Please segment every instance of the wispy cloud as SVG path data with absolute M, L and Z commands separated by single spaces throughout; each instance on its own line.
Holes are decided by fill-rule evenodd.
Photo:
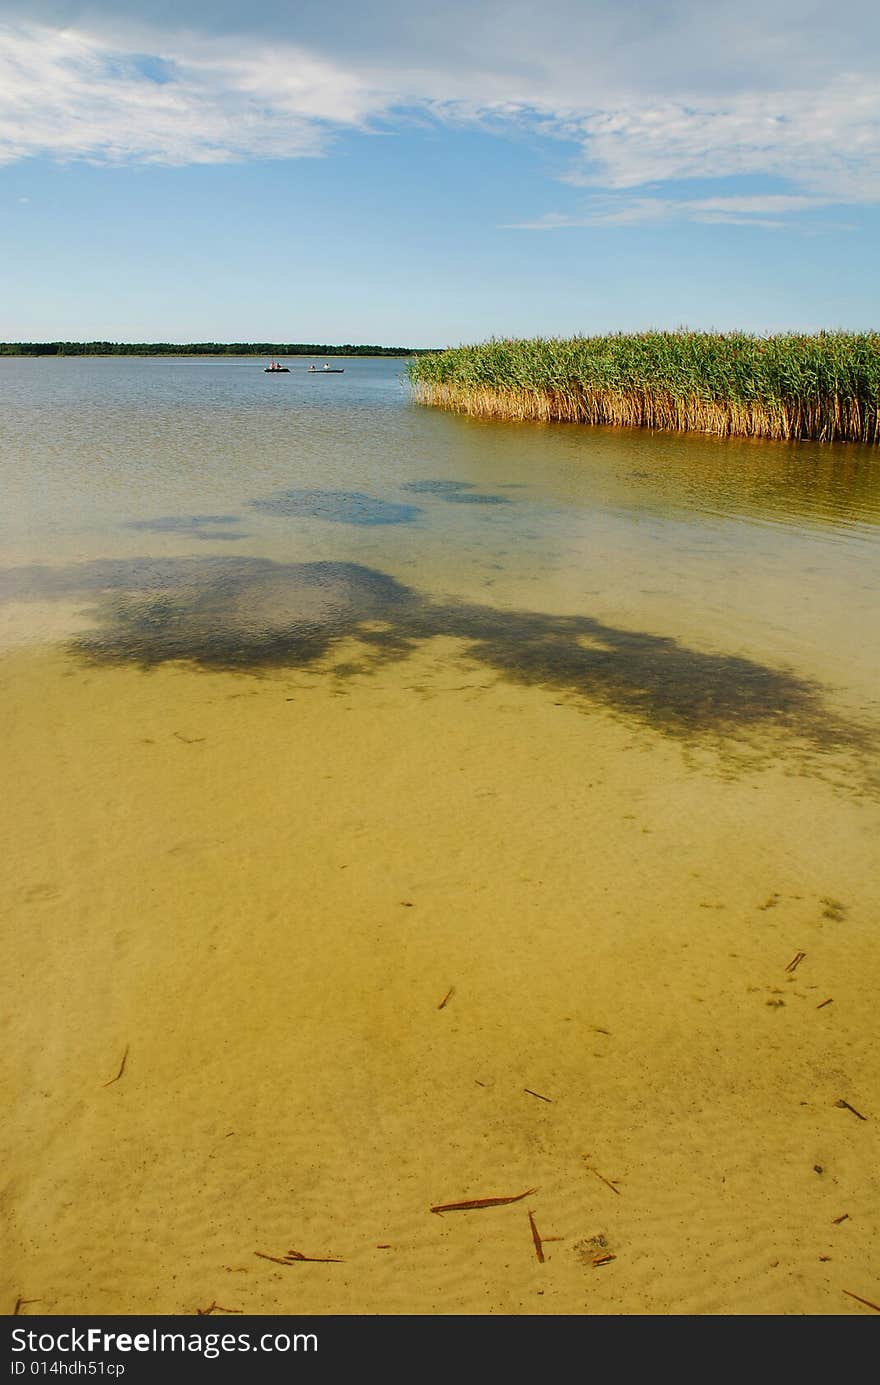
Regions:
M 743 92 L 721 104 L 670 102 L 603 111 L 586 117 L 582 123 L 583 161 L 566 179 L 578 186 L 626 189 L 674 180 L 716 178 L 759 174 L 785 178 L 809 193 L 841 201 L 880 201 L 880 85 L 874 76 L 842 75 L 817 90 Z
M 24 21 L 0 26 L 0 164 L 36 155 L 97 162 L 216 163 L 245 159 L 314 157 L 328 152 L 338 130 L 374 130 L 379 122 L 421 112 L 432 119 L 504 133 L 524 128 L 568 145 L 574 152 L 561 181 L 582 192 L 587 204 L 576 213 L 554 212 L 517 223 L 520 229 L 545 231 L 578 226 L 623 226 L 679 219 L 777 228 L 825 206 L 880 202 L 880 85 L 859 28 L 816 16 L 816 33 L 792 23 L 803 8 L 796 0 L 779 0 L 772 16 L 758 0 L 712 4 L 680 0 L 657 13 L 632 0 L 547 0 L 555 24 L 513 0 L 467 8 L 451 0 L 453 41 L 447 19 L 408 20 L 409 4 L 385 3 L 359 46 L 305 7 L 297 43 L 283 25 L 275 42 L 264 31 L 196 33 L 196 7 L 181 0 L 178 33 L 120 21 L 118 5 L 86 31 Z M 744 177 L 770 179 L 784 190 L 763 196 L 692 196 L 681 185 Z M 218 10 L 231 22 L 240 9 L 218 1 Z M 361 11 L 340 0 L 349 20 Z M 868 24 L 875 11 L 867 5 L 859 12 Z M 838 0 L 847 13 L 860 0 Z
M 676 212 L 680 205 L 668 199 L 649 197 L 625 199 L 620 198 L 610 199 L 597 196 L 584 214 L 547 213 L 535 219 L 514 223 L 508 223 L 504 229 L 547 231 L 598 226 L 613 226 L 636 225 L 669 220 Z
M 121 50 L 108 41 L 85 33 L 30 25 L 0 31 L 0 163 L 39 154 L 107 162 L 214 163 L 249 157 L 278 158 L 316 155 L 322 152 L 333 127 L 360 126 L 383 108 L 384 98 L 351 72 L 290 46 L 280 51 L 263 42 L 244 46 L 227 39 L 194 39 L 184 36 L 148 54 Z
M 646 224 L 685 220 L 709 224 L 726 224 L 756 227 L 775 231 L 792 223 L 784 218 L 828 205 L 830 199 L 793 194 L 735 195 L 695 198 L 647 197 L 624 193 L 610 196 L 597 192 L 590 200 L 588 207 L 580 214 L 548 213 L 534 219 L 508 224 L 504 229 L 544 231 L 591 227 L 637 226 Z
M 730 215 L 759 215 L 797 213 L 827 204 L 829 199 L 804 195 L 778 194 L 762 194 L 758 195 L 728 195 L 692 200 L 684 204 L 693 210 L 709 214 Z

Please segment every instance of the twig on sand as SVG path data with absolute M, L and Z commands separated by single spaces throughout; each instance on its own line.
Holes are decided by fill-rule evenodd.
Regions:
M 621 1195 L 620 1189 L 615 1186 L 615 1183 L 604 1177 L 595 1167 L 588 1165 L 587 1167 L 588 1171 L 592 1172 L 598 1179 L 604 1183 L 617 1195 Z
M 292 1249 L 287 1252 L 287 1258 L 291 1263 L 296 1262 L 327 1263 L 345 1263 L 341 1258 L 327 1257 L 313 1257 L 307 1256 L 296 1250 Z
M 122 1059 L 117 1074 L 107 1082 L 103 1084 L 104 1086 L 111 1085 L 119 1080 L 123 1076 L 127 1061 L 129 1050 L 129 1046 L 127 1045 L 123 1054 Z
M 597 1267 L 606 1264 L 616 1259 L 618 1257 L 613 1253 L 607 1252 L 596 1257 L 592 1261 L 592 1266 Z
M 257 1251 L 253 1252 L 256 1256 L 287 1266 L 299 1263 L 345 1263 L 342 1259 L 326 1257 L 311 1257 L 295 1250 L 289 1250 L 285 1256 L 280 1257 Z
M 537 1229 L 533 1213 L 529 1209 L 528 1216 L 537 1259 L 541 1263 L 545 1263 L 545 1256 L 543 1250 L 542 1239 Z
M 196 1315 L 203 1316 L 208 1316 L 216 1312 L 232 1314 L 242 1314 L 244 1310 L 235 1309 L 224 1307 L 213 1301 L 208 1307 L 196 1309 Z
M 843 1288 L 842 1292 L 857 1301 L 871 1308 L 876 1312 L 880 1312 L 880 1305 Z
M 823 1008 L 829 1004 L 833 1002 L 833 998 L 828 998 L 815 1007 L 819 1009 Z
M 849 1213 L 844 1213 L 837 1217 L 832 1220 L 832 1224 L 840 1224 L 845 1220 L 849 1219 Z
M 786 967 L 785 970 L 789 973 L 793 973 L 804 959 L 807 954 L 803 951 L 798 951 Z
M 834 1103 L 836 1107 L 847 1109 L 855 1115 L 862 1121 L 866 1121 L 868 1118 L 858 1111 L 849 1103 L 845 1100 L 841 1098 Z
M 518 1202 L 538 1190 L 535 1188 L 529 1188 L 520 1194 L 512 1196 L 483 1198 L 432 1206 L 429 1211 L 436 1214 L 442 1214 L 446 1212 L 460 1210 L 473 1210 L 510 1204 Z
M 524 1088 L 523 1091 L 541 1100 L 552 1104 L 553 1099 L 547 1097 L 528 1088 Z
M 455 987 L 453 984 L 449 989 L 441 1001 L 437 1006 L 438 1010 L 442 1010 L 453 996 L 455 992 Z
M 36 1299 L 26 1299 L 21 1296 L 19 1296 L 16 1301 L 12 1316 L 17 1316 L 21 1314 L 21 1309 L 26 1306 L 31 1304 L 40 1302 L 42 1300 Z

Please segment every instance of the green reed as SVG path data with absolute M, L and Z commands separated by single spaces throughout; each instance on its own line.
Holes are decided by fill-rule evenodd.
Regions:
M 495 340 L 418 356 L 407 367 L 417 400 L 482 417 L 516 420 L 567 421 L 701 431 L 713 434 L 880 443 L 880 334 L 829 332 L 759 337 L 741 333 L 712 334 L 684 330 L 562 339 Z

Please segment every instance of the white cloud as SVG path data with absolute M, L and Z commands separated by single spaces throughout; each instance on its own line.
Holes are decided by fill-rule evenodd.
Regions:
M 449 1 L 444 11 L 412 15 L 411 0 L 388 0 L 365 20 L 362 3 L 341 0 L 333 7 L 306 5 L 279 17 L 277 37 L 247 29 L 240 6 L 221 0 L 210 8 L 225 32 L 197 32 L 206 8 L 179 0 L 181 32 L 160 31 L 138 17 L 136 0 L 124 8 L 92 0 L 90 28 L 63 28 L 26 19 L 0 26 L 0 163 L 42 154 L 65 160 L 182 164 L 321 155 L 341 128 L 369 131 L 381 120 L 420 112 L 447 123 L 503 131 L 526 128 L 580 149 L 563 181 L 587 194 L 581 214 L 550 213 L 518 224 L 524 229 L 549 230 L 580 225 L 630 225 L 681 218 L 773 228 L 827 204 L 880 202 L 880 88 L 876 76 L 876 5 L 840 0 L 833 14 L 814 11 L 805 24 L 802 0 L 712 0 L 672 0 L 662 8 L 650 0 L 547 0 L 538 12 L 522 0 Z M 694 198 L 681 183 L 760 176 L 788 190 L 757 196 Z M 29 11 L 51 18 L 54 0 L 29 0 Z M 17 10 L 15 0 L 0 0 L 0 12 Z
M 734 195 L 695 199 L 691 198 L 647 197 L 624 194 L 612 196 L 597 194 L 591 198 L 589 206 L 582 214 L 548 213 L 532 220 L 509 224 L 505 229 L 551 231 L 569 228 L 628 226 L 685 219 L 708 224 L 729 224 L 776 230 L 790 225 L 782 217 L 827 205 L 829 199 L 799 195 L 778 194 L 746 196 Z
M 740 93 L 721 104 L 669 102 L 609 110 L 586 117 L 582 124 L 584 164 L 568 176 L 575 185 L 629 189 L 660 182 L 759 174 L 785 178 L 806 191 L 839 200 L 880 201 L 880 86 L 875 77 L 851 75 L 834 76 L 823 89 Z
M 22 26 L 0 32 L 0 163 L 46 152 L 59 159 L 82 158 L 103 162 L 140 161 L 173 164 L 221 162 L 244 157 L 290 157 L 320 154 L 330 127 L 363 125 L 370 114 L 382 109 L 382 96 L 369 92 L 357 75 L 292 47 L 280 50 L 263 43 L 244 47 L 223 39 L 196 41 L 179 36 L 174 44 L 154 45 L 146 62 L 142 53 L 121 51 L 106 40 L 75 31 Z M 161 60 L 161 81 L 149 74 Z
M 745 226 L 767 230 L 778 230 L 789 229 L 790 223 L 783 220 L 769 218 L 738 216 L 733 214 L 711 213 L 694 216 L 694 220 L 709 225 L 722 224 L 740 226 Z
M 642 197 L 628 199 L 595 197 L 589 210 L 583 215 L 548 213 L 533 220 L 509 224 L 506 229 L 547 231 L 594 226 L 611 226 L 634 225 L 667 220 L 676 212 L 680 204 L 672 200 L 652 197 Z
M 731 195 L 692 200 L 687 204 L 693 209 L 709 213 L 751 215 L 756 214 L 786 213 L 803 211 L 826 204 L 827 199 L 801 195 L 768 194 L 747 196 L 739 195 Z

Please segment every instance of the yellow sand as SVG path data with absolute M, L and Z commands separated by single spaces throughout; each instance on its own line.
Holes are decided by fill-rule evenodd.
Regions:
M 211 1303 L 259 1314 L 869 1314 L 844 1289 L 879 1302 L 880 1064 L 875 1012 L 880 963 L 877 801 L 775 765 L 730 778 L 715 759 L 538 690 L 502 685 L 439 640 L 409 660 L 347 683 L 300 671 L 254 678 L 187 670 L 86 669 L 51 650 L 14 650 L 2 661 L 4 903 L 3 1184 L 2 1310 L 36 1299 L 24 1312 L 192 1314 Z M 432 1205 L 525 1192 L 511 1205 L 432 1216 Z M 291 1250 L 341 1263 L 273 1263 Z M 546 1243 L 539 1264 L 527 1212 Z

